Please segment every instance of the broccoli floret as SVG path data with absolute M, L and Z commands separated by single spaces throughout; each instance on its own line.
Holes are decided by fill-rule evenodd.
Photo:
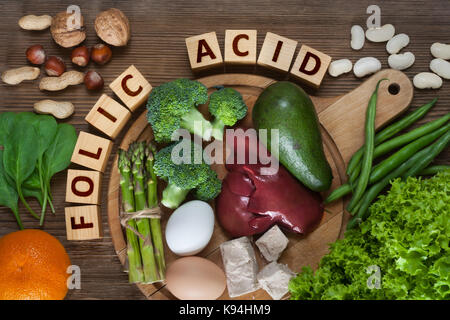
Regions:
M 211 137 L 212 126 L 210 122 L 206 120 L 196 107 L 197 105 L 206 103 L 208 99 L 207 88 L 199 82 L 187 79 L 179 79 L 163 84 L 153 89 L 148 98 L 147 107 L 148 111 L 147 116 L 149 122 L 152 126 L 156 142 L 170 142 L 173 132 L 181 128 L 187 129 L 191 133 L 199 135 L 204 140 L 209 141 Z M 197 125 L 201 122 L 201 126 Z
M 215 118 L 212 124 L 212 136 L 217 140 L 223 141 L 224 127 L 227 126 L 234 126 L 238 120 L 240 120 L 246 116 L 248 109 L 240 93 L 232 88 L 220 88 L 220 89 L 212 93 L 210 97 L 209 111 Z
M 172 159 L 172 151 L 176 152 L 175 147 L 179 143 L 174 143 L 160 150 L 155 156 L 154 168 L 156 175 L 168 182 L 167 186 L 163 192 L 162 203 L 167 207 L 173 209 L 177 208 L 184 200 L 189 192 L 194 189 L 199 189 L 195 196 L 202 200 L 207 201 L 214 199 L 220 191 L 221 187 L 221 182 L 215 173 L 199 154 L 195 154 L 197 151 L 203 153 L 202 148 L 194 148 L 194 143 L 190 142 L 190 155 L 184 155 L 184 149 L 180 147 L 178 157 L 188 160 L 177 165 Z M 201 158 L 201 163 L 195 163 L 193 162 Z M 207 186 L 214 190 L 203 190 Z
M 208 174 L 208 179 L 197 187 L 194 194 L 197 199 L 205 201 L 208 201 L 217 197 L 221 191 L 222 183 L 220 179 L 218 179 L 216 172 L 212 170 L 210 170 Z

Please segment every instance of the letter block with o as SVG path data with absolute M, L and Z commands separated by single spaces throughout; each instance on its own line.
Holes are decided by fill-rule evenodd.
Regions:
M 100 204 L 101 184 L 101 173 L 97 171 L 85 170 L 77 170 L 69 169 L 67 174 L 66 195 L 66 202 L 88 204 Z

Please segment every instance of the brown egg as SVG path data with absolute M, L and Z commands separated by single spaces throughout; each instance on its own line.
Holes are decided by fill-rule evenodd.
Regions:
M 172 263 L 167 270 L 166 275 L 167 288 L 169 289 L 174 296 L 181 300 L 214 300 L 221 296 L 226 287 L 226 278 L 224 272 L 215 264 L 211 261 L 204 258 L 193 256 L 181 258 Z

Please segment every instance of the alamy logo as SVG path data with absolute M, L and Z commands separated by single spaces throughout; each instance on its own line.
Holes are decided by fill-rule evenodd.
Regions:
M 277 173 L 279 169 L 279 163 L 278 159 L 279 151 L 279 129 L 274 129 L 268 130 L 264 129 L 256 130 L 251 128 L 245 130 L 240 128 L 238 129 L 226 129 L 225 134 L 226 146 L 223 141 L 215 140 L 202 149 L 202 138 L 194 134 L 193 148 L 191 148 L 192 143 L 190 131 L 183 129 L 179 129 L 172 134 L 172 141 L 178 141 L 177 145 L 173 148 L 171 156 L 172 162 L 176 164 L 191 164 L 189 163 L 199 164 L 203 163 L 210 164 L 261 164 L 261 175 L 273 175 Z M 202 122 L 195 122 L 194 125 L 196 132 L 202 132 Z M 268 146 L 269 142 L 269 132 L 270 134 L 270 155 L 263 146 Z M 224 149 L 228 153 L 225 158 L 223 153 Z M 242 143 L 247 141 L 249 143 Z

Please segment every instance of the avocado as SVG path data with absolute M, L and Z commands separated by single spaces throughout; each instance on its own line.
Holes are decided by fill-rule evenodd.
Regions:
M 329 190 L 332 180 L 332 172 L 324 153 L 318 118 L 314 105 L 308 95 L 296 84 L 286 81 L 281 81 L 268 86 L 259 96 L 254 106 L 252 114 L 253 122 L 256 129 L 268 129 L 267 136 L 267 149 L 271 148 L 271 129 L 279 129 L 279 161 L 301 182 L 308 188 L 317 192 Z

